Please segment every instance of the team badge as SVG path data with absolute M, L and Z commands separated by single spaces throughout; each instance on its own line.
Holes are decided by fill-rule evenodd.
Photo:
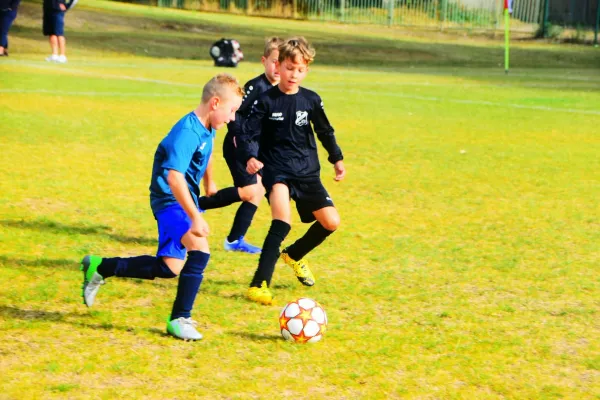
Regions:
M 308 125 L 308 112 L 306 111 L 297 111 L 296 114 L 296 119 L 295 124 L 298 126 L 303 126 Z

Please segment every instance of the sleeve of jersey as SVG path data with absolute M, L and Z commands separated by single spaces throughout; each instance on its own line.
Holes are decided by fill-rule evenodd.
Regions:
M 336 141 L 333 128 L 330 124 L 324 110 L 324 106 L 322 101 L 318 95 L 312 110 L 312 121 L 315 133 L 316 133 L 318 138 L 328 153 L 328 161 L 333 164 L 338 161 L 343 160 L 343 155 L 341 150 Z
M 266 106 L 263 100 L 256 100 L 253 106 L 250 114 L 243 124 L 239 142 L 237 144 L 237 149 L 240 159 L 246 161 L 253 157 L 258 159 L 259 143 L 260 136 L 262 129 L 262 123 L 263 119 L 266 114 Z
M 189 130 L 181 130 L 176 132 L 172 132 L 162 143 L 166 156 L 162 163 L 162 168 L 175 170 L 184 174 L 185 174 L 189 167 L 193 156 L 199 144 L 198 136 Z

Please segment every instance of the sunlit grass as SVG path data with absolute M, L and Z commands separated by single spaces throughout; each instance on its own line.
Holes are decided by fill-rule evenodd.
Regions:
M 33 29 L 37 4 L 24 4 L 23 24 L 14 31 L 12 56 L 1 61 L 0 104 L 0 368 L 2 395 L 7 398 L 404 398 L 481 399 L 597 398 L 600 392 L 598 302 L 600 163 L 600 73 L 586 67 L 599 58 L 593 49 L 521 48 L 523 58 L 553 59 L 544 69 L 516 69 L 509 77 L 489 62 L 494 43 L 465 45 L 450 59 L 444 58 L 445 43 L 430 43 L 424 65 L 415 65 L 403 54 L 382 61 L 374 68 L 350 28 L 317 24 L 159 10 L 90 0 L 71 12 L 70 63 L 63 66 L 42 62 L 47 46 Z M 247 302 L 243 297 L 258 258 L 223 252 L 221 245 L 237 208 L 210 211 L 212 257 L 194 312 L 206 339 L 197 343 L 183 343 L 164 335 L 165 322 L 175 293 L 176 281 L 108 280 L 91 310 L 81 304 L 78 263 L 83 254 L 120 255 L 152 254 L 155 250 L 155 224 L 147 201 L 150 170 L 154 148 L 177 119 L 197 105 L 203 83 L 220 70 L 211 66 L 205 44 L 221 33 L 199 33 L 198 49 L 188 46 L 194 34 L 176 35 L 166 55 L 154 44 L 164 32 L 143 27 L 165 19 L 213 26 L 228 34 L 254 23 L 247 35 L 247 60 L 232 72 L 243 82 L 262 71 L 256 60 L 262 37 L 278 29 L 318 36 L 319 29 L 335 33 L 349 51 L 336 57 L 336 47 L 317 47 L 318 57 L 305 85 L 320 92 L 346 158 L 347 181 L 333 183 L 333 171 L 323 158 L 323 179 L 342 215 L 342 227 L 309 257 L 319 282 L 310 290 L 299 285 L 290 270 L 279 264 L 274 277 L 275 306 L 265 307 Z M 330 325 L 324 341 L 312 346 L 296 346 L 283 341 L 278 333 L 277 312 L 287 301 L 300 296 L 314 297 L 327 309 Z M 135 35 L 110 47 L 90 44 L 94 37 L 123 28 L 128 20 Z M 268 229 L 270 214 L 265 202 L 248 234 L 250 242 L 261 243 Z M 419 40 L 390 41 L 371 31 L 369 38 L 381 52 L 392 46 L 420 46 Z M 221 188 L 232 183 L 218 145 L 216 149 L 216 179 Z M 306 230 L 296 217 L 288 244 Z M 135 50 L 147 46 L 148 54 Z

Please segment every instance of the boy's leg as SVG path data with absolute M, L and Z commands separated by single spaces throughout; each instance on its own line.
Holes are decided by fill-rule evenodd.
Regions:
M 186 340 L 197 340 L 202 339 L 202 335 L 195 328 L 196 322 L 191 319 L 191 313 L 194 303 L 196 297 L 203 279 L 203 273 L 208 263 L 210 256 L 207 239 L 203 237 L 198 237 L 188 232 L 180 239 L 188 251 L 188 256 L 180 275 L 178 284 L 177 293 L 167 327 L 167 332 L 175 337 Z
M 260 175 L 256 174 L 254 178 L 255 183 L 246 185 L 239 188 L 240 196 L 243 202 L 239 207 L 237 211 L 229 234 L 226 239 L 224 246 L 225 250 L 232 251 L 239 251 L 253 254 L 260 253 L 261 249 L 246 242 L 244 238 L 252 222 L 254 216 L 261 201 L 264 196 L 265 192 Z
M 84 302 L 88 307 L 92 306 L 100 286 L 104 283 L 104 279 L 115 276 L 120 277 L 127 277 L 152 280 L 156 278 L 172 278 L 176 276 L 178 271 L 174 272 L 167 266 L 161 258 L 146 255 L 142 256 L 126 258 L 102 258 L 98 256 L 87 255 L 82 259 L 81 266 L 83 273 L 83 281 L 82 294 Z
M 241 201 L 240 195 L 237 187 L 229 187 L 220 190 L 212 196 L 203 196 L 198 199 L 199 203 L 199 209 L 206 210 L 225 207 L 237 202 Z
M 52 53 L 52 55 L 58 56 L 58 37 L 55 35 L 50 35 L 49 37 L 49 41 Z
M 314 211 L 313 214 L 315 216 L 316 220 L 307 231 L 304 235 L 291 245 L 287 247 L 285 251 L 289 257 L 296 261 L 300 260 L 307 254 L 322 243 L 325 239 L 335 231 L 339 225 L 340 221 L 339 215 L 335 207 L 324 207 L 324 208 Z
M 249 174 L 246 170 L 246 163 L 241 161 L 238 156 L 235 144 L 235 137 L 232 138 L 226 137 L 223 143 L 223 155 L 231 174 L 234 184 L 238 189 L 238 193 L 239 197 L 242 202 L 237 211 L 229 234 L 224 243 L 224 249 L 227 251 L 239 251 L 253 254 L 260 253 L 261 249 L 244 241 L 243 237 L 245 236 L 262 198 L 265 193 L 260 174 Z
M 66 40 L 65 36 L 61 36 L 63 35 L 57 37 L 58 39 L 59 55 L 64 56 L 66 56 Z
M 314 181 L 302 182 L 297 183 L 295 200 L 298 212 L 303 223 L 307 223 L 317 220 L 304 235 L 293 244 L 282 251 L 282 258 L 294 271 L 299 281 L 306 286 L 313 286 L 316 280 L 309 267 L 308 262 L 303 257 L 319 245 L 332 233 L 336 230 L 340 222 L 339 214 L 333 205 L 331 198 L 319 180 Z
M 267 304 L 271 304 L 272 298 L 268 290 L 277 260 L 279 257 L 279 249 L 283 241 L 291 229 L 290 224 L 291 220 L 289 198 L 290 200 L 289 189 L 285 184 L 279 183 L 274 185 L 269 195 L 272 213 L 272 223 L 263 245 L 263 249 L 259 260 L 259 264 L 251 283 L 248 293 L 248 297 L 252 300 Z

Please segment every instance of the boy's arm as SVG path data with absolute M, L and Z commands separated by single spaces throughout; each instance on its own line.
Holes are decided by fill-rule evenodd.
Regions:
M 199 137 L 193 132 L 185 129 L 173 131 L 161 142 L 166 155 L 160 166 L 168 171 L 167 178 L 167 182 L 175 198 L 190 218 L 192 222 L 191 230 L 194 235 L 199 236 L 208 236 L 208 226 L 197 207 L 189 190 L 188 186 L 184 173 L 188 169 L 200 141 Z
M 190 218 L 192 222 L 190 229 L 191 233 L 197 236 L 203 237 L 208 236 L 209 230 L 208 225 L 197 208 L 195 203 L 189 191 L 189 189 L 183 173 L 173 169 L 170 169 L 167 177 L 167 181 L 172 192 L 175 198 Z
M 215 182 L 213 179 L 213 155 L 211 154 L 205 173 L 203 177 L 203 181 L 204 191 L 206 196 L 211 196 L 218 192 L 217 187 Z M 214 146 L 214 139 L 213 144 Z
M 322 100 L 317 95 L 316 103 L 313 107 L 312 112 L 312 120 L 313 126 L 318 138 L 328 153 L 328 161 L 333 164 L 336 175 L 334 179 L 337 181 L 341 181 L 344 177 L 346 172 L 343 160 L 343 155 L 341 150 L 337 143 L 334 133 L 334 129 L 330 124 L 324 110 L 324 106 Z
M 312 109 L 312 121 L 315 133 L 316 133 L 318 138 L 328 153 L 328 161 L 333 164 L 339 161 L 343 160 L 343 155 L 341 150 L 336 141 L 333 128 L 330 124 L 324 110 L 323 103 L 319 97 L 318 102 Z
M 243 126 L 237 141 L 236 142 L 237 153 L 241 161 L 248 162 L 249 160 L 258 158 L 259 144 L 260 135 L 262 130 L 262 123 L 263 119 L 266 114 L 266 106 L 262 100 L 256 100 L 251 112 L 247 119 L 244 121 Z

